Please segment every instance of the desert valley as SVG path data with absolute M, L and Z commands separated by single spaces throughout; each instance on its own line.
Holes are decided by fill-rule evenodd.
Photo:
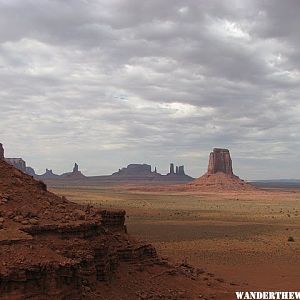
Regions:
M 125 173 L 124 178 L 117 181 L 95 177 L 75 176 L 59 177 L 36 181 L 29 175 L 5 162 L 1 161 L 1 242 L 2 248 L 1 299 L 20 299 L 25 296 L 35 299 L 82 299 L 124 299 L 124 295 L 133 299 L 233 299 L 234 291 L 261 290 L 266 286 L 271 290 L 296 290 L 299 282 L 300 254 L 300 188 L 255 187 L 234 175 L 229 151 L 225 149 L 215 149 L 210 153 L 207 173 L 197 179 L 186 182 L 158 181 L 143 176 L 138 180 L 140 169 L 136 168 L 131 177 Z M 10 252 L 15 252 L 15 259 L 11 261 Z M 73 173 L 81 172 L 76 168 Z

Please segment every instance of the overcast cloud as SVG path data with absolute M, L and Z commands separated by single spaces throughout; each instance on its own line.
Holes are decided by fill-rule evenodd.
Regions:
M 21 156 L 40 173 L 47 167 L 58 173 L 70 170 L 76 160 L 86 175 L 108 174 L 130 163 L 148 163 L 164 174 L 170 162 L 186 166 L 186 172 L 193 176 L 200 176 L 207 169 L 208 155 L 213 147 L 230 148 L 236 174 L 247 179 L 282 178 L 299 178 L 300 150 L 300 72 L 300 1 L 294 0 L 255 1 L 159 0 L 144 1 L 138 0 L 0 0 L 0 141 L 5 145 L 7 157 Z

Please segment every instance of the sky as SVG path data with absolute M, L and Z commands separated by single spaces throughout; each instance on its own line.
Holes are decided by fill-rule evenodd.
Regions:
M 157 167 L 158 172 L 167 173 L 170 161 L 177 165 L 185 165 L 186 173 L 197 178 L 207 170 L 209 152 L 215 147 L 230 149 L 235 173 L 245 179 L 300 178 L 300 51 L 300 1 L 294 0 L 238 0 L 185 0 L 147 0 L 0 0 L 0 142 L 4 144 L 7 157 L 21 157 L 40 174 L 50 167 L 56 173 L 70 171 L 75 161 L 86 175 L 98 175 L 109 174 L 130 163 L 147 163 Z

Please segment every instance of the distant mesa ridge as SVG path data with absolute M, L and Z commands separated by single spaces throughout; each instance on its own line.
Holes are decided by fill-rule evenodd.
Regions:
M 175 181 L 183 182 L 193 181 L 193 178 L 185 174 L 184 166 L 176 166 L 176 172 L 174 167 L 174 163 L 171 163 L 168 175 L 163 175 L 157 172 L 157 168 L 155 167 L 153 172 L 151 165 L 147 164 L 130 164 L 126 167 L 119 169 L 119 171 L 112 174 L 111 177 L 116 179 L 117 177 L 120 181 L 122 179 L 127 180 L 125 179 L 131 180 L 133 179 L 138 180 L 142 180 L 165 181 L 170 181 L 177 182 Z
M 124 182 L 132 180 L 147 181 L 160 181 L 183 182 L 188 182 L 195 179 L 185 174 L 184 167 L 183 165 L 174 167 L 174 163 L 170 163 L 170 171 L 167 175 L 163 175 L 157 172 L 156 166 L 153 171 L 151 165 L 147 164 L 130 164 L 126 167 L 121 168 L 116 172 L 111 175 L 101 176 L 94 176 L 88 177 L 83 174 L 79 169 L 79 165 L 76 161 L 71 172 L 64 173 L 60 175 L 56 174 L 50 169 L 46 169 L 45 173 L 38 175 L 32 167 L 27 166 L 25 161 L 21 158 L 4 158 L 4 150 L 2 145 L 0 142 L 0 160 L 4 160 L 10 164 L 17 168 L 23 172 L 36 178 L 36 179 L 47 180 L 76 180 L 87 179 L 105 181 L 124 181 Z
M 59 178 L 59 175 L 52 173 L 54 172 L 50 169 L 47 169 L 47 167 L 45 173 L 39 176 L 42 179 L 54 179 Z

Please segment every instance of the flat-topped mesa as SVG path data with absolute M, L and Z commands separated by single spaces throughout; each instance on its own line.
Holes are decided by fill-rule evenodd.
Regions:
M 4 149 L 2 143 L 0 143 L 0 160 L 4 160 Z
M 219 172 L 221 172 L 229 175 L 233 175 L 232 162 L 229 150 L 227 149 L 214 148 L 209 157 L 209 161 L 207 174 L 215 174 Z
M 119 169 L 119 171 L 112 174 L 112 175 L 125 176 L 147 176 L 152 174 L 151 167 L 151 165 L 145 164 L 129 164 L 128 166 L 121 169 Z

